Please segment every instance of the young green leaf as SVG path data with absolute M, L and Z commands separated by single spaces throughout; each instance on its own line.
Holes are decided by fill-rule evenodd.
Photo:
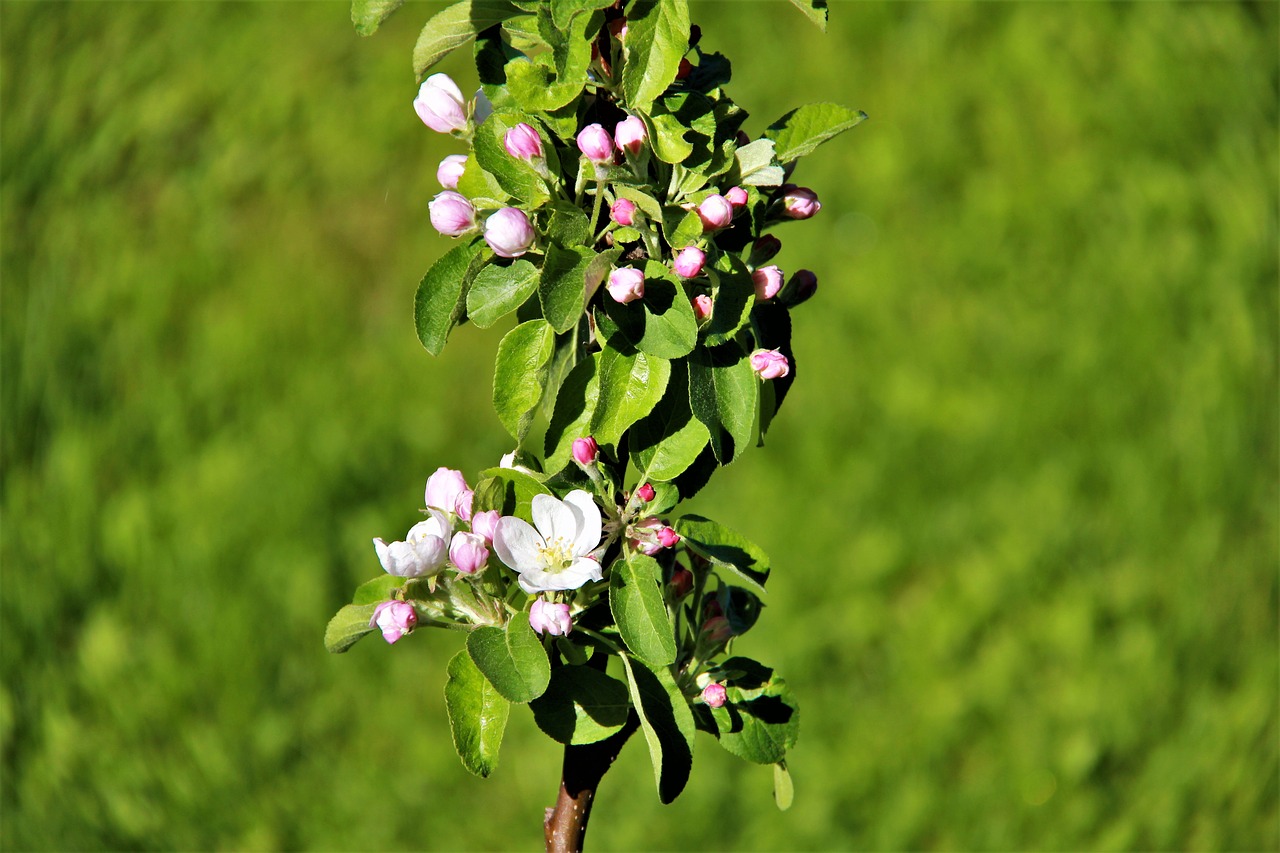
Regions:
M 414 316 L 418 336 L 425 349 L 434 356 L 440 354 L 451 331 L 465 313 L 465 291 L 475 271 L 475 262 L 481 250 L 481 245 L 464 244 L 455 247 L 435 262 L 421 282 L 415 296 Z
M 468 317 L 478 327 L 487 329 L 508 313 L 513 311 L 532 295 L 537 288 L 540 270 L 528 260 L 518 259 L 508 265 L 493 263 L 486 265 L 476 276 L 468 292 L 466 300 Z
M 544 442 L 544 450 L 547 468 L 553 471 L 562 467 L 570 461 L 573 440 L 590 434 L 590 425 L 598 402 L 599 390 L 598 372 L 599 354 L 579 362 L 566 378 L 559 391 Z
M 728 464 L 749 446 L 754 436 L 758 412 L 759 381 L 752 370 L 748 356 L 734 343 L 710 349 L 697 348 L 689 359 L 690 406 L 695 417 L 706 426 L 710 433 L 710 442 L 716 457 L 722 465 Z
M 352 603 L 357 605 L 370 604 L 376 604 L 393 599 L 396 591 L 405 585 L 407 579 L 391 575 L 382 575 L 359 586 L 354 593 Z
M 799 711 L 789 687 L 783 679 L 775 677 L 771 677 L 765 684 L 757 686 L 753 684 L 740 685 L 732 677 L 727 683 L 731 726 L 721 730 L 719 738 L 722 746 L 728 751 L 742 759 L 759 764 L 775 764 L 784 760 L 788 749 L 794 746 L 799 733 Z M 747 661 L 741 658 L 731 658 L 721 665 L 726 670 L 736 670 L 735 661 Z
M 473 38 L 479 31 L 519 14 L 521 10 L 505 0 L 461 0 L 438 13 L 429 20 L 419 35 L 413 51 L 413 67 L 416 77 L 420 80 L 428 69 L 455 49 Z
M 621 654 L 633 704 L 637 711 L 649 751 L 661 803 L 668 804 L 680 794 L 687 782 L 692 764 L 692 751 L 695 726 L 688 703 L 665 666 L 651 669 L 626 654 Z
M 530 626 L 527 613 L 519 613 L 512 617 L 505 630 L 492 626 L 483 626 L 475 629 L 467 636 L 467 651 L 477 667 L 503 698 L 513 702 L 526 703 L 543 694 L 550 680 L 550 666 L 546 651 Z
M 702 329 L 703 343 L 709 347 L 716 347 L 733 340 L 739 330 L 749 322 L 752 308 L 755 303 L 755 293 L 750 271 L 740 259 L 732 255 L 724 254 L 715 262 L 716 284 L 713 291 L 714 307 L 711 319 Z
M 466 650 L 454 654 L 448 666 L 444 694 L 455 748 L 466 770 L 480 777 L 487 777 L 496 769 L 500 748 L 508 718 L 510 705 L 494 688 L 475 665 Z
M 356 31 L 360 36 L 369 36 L 376 32 L 380 25 L 403 4 L 404 0 L 352 0 L 351 9 L 351 18 Z
M 483 170 L 491 174 L 503 190 L 523 202 L 531 210 L 538 208 L 550 199 L 545 181 L 528 161 L 513 156 L 507 152 L 504 143 L 507 132 L 521 123 L 528 124 L 538 131 L 544 152 L 552 151 L 550 141 L 539 128 L 537 120 L 523 113 L 507 110 L 494 113 L 476 129 L 473 141 L 474 159 Z M 553 158 L 546 158 L 548 166 L 554 168 Z
M 636 352 L 624 353 L 609 345 L 598 354 L 599 362 L 597 369 L 598 399 L 591 417 L 591 428 L 581 435 L 593 435 L 600 444 L 616 445 L 625 431 L 635 422 L 650 412 L 663 396 L 671 368 L 668 360 Z
M 864 112 L 828 102 L 803 106 L 791 111 L 775 122 L 765 131 L 764 136 L 775 141 L 775 151 L 778 162 L 785 165 L 811 153 L 821 144 L 862 122 L 868 117 Z
M 828 0 L 790 0 L 799 9 L 821 30 L 825 33 L 828 20 Z
M 376 603 L 355 605 L 351 604 L 342 607 L 327 625 L 324 640 L 326 649 L 332 653 L 343 653 L 365 635 L 375 630 L 369 623 L 377 607 Z
M 645 287 L 644 298 L 625 305 L 606 298 L 602 304 L 603 311 L 596 314 L 598 327 L 607 340 L 617 333 L 629 346 L 651 355 L 669 359 L 681 357 L 691 352 L 697 342 L 698 328 L 688 296 L 672 272 L 665 265 L 649 260 L 645 266 Z
M 490 468 L 481 472 L 481 480 L 475 491 L 473 512 L 499 510 L 502 515 L 512 515 L 531 521 L 531 508 L 533 496 L 540 494 L 551 494 L 550 490 L 531 474 L 512 468 Z
M 565 332 L 574 327 L 583 312 L 587 281 L 587 272 L 596 256 L 591 249 L 581 246 L 562 248 L 554 243 L 548 246 L 538 289 L 544 315 L 556 332 Z
M 774 774 L 773 790 L 775 802 L 779 810 L 786 811 L 791 807 L 794 797 L 794 787 L 785 760 L 773 764 Z
M 517 441 L 522 441 L 531 421 L 533 411 L 541 400 L 547 364 L 553 352 L 554 334 L 550 326 L 543 320 L 533 320 L 517 326 L 508 333 L 499 344 L 494 376 L 493 404 L 502 423 Z
M 735 149 L 735 170 L 731 174 L 729 182 L 733 184 L 755 186 L 779 186 L 785 178 L 784 171 L 775 161 L 775 144 L 771 139 L 762 138 L 754 141 L 745 146 Z
M 674 662 L 677 650 L 672 626 L 662 593 L 662 569 L 654 559 L 627 548 L 624 553 L 612 566 L 610 578 L 609 604 L 620 634 L 628 649 L 638 658 L 654 666 L 665 666 Z
M 630 451 L 641 473 L 639 480 L 672 480 L 685 471 L 697 458 L 710 439 L 709 432 L 701 422 L 693 418 L 689 405 L 687 365 L 682 361 L 672 363 L 672 372 L 665 395 L 656 408 L 632 427 L 629 440 Z
M 663 93 L 676 77 L 681 59 L 689 48 L 690 23 L 687 0 L 635 0 L 628 13 L 628 36 L 626 40 L 626 55 L 622 71 L 623 90 L 630 110 L 638 112 L 648 112 L 654 100 Z
M 734 581 L 760 596 L 765 595 L 765 586 L 770 570 L 769 558 L 759 547 L 736 532 L 715 522 L 697 515 L 686 515 L 676 520 L 674 527 L 688 549 L 710 561 L 722 576 L 726 574 Z
M 614 4 L 614 0 L 550 0 L 551 15 L 555 25 L 562 30 L 567 30 L 574 17 L 584 12 L 588 12 L 606 8 Z
M 619 731 L 626 722 L 631 705 L 627 685 L 590 666 L 562 666 L 554 669 L 546 693 L 529 703 L 536 722 L 541 730 L 559 743 L 577 745 L 598 742 Z

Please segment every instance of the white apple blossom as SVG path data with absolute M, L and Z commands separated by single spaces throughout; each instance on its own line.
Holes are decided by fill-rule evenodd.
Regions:
M 380 537 L 373 540 L 378 557 L 385 570 L 391 575 L 408 578 L 427 576 L 437 573 L 447 562 L 450 539 L 452 531 L 448 516 L 436 509 L 428 509 L 429 518 L 413 526 L 408 533 L 405 541 L 397 541 L 387 544 Z
M 602 532 L 600 511 L 587 491 L 573 490 L 561 501 L 549 495 L 534 495 L 531 508 L 534 525 L 512 516 L 500 518 L 495 528 L 493 546 L 500 559 L 519 574 L 518 583 L 527 594 L 547 591 L 577 589 L 590 580 L 601 580 L 602 572 L 599 562 L 587 555 L 600 543 Z

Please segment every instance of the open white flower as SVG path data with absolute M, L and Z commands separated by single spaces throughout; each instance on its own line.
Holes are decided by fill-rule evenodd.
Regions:
M 447 562 L 449 543 L 452 531 L 448 516 L 436 509 L 427 509 L 430 518 L 414 525 L 407 534 L 406 541 L 398 541 L 387 544 L 380 537 L 373 540 L 378 557 L 385 570 L 392 575 L 408 578 L 427 576 L 437 573 Z
M 587 556 L 600 542 L 602 531 L 600 511 L 587 491 L 573 490 L 561 501 L 549 495 L 536 495 L 532 500 L 533 526 L 517 517 L 505 516 L 498 521 L 493 538 L 494 550 L 502 561 L 519 574 L 518 583 L 527 594 L 547 591 L 577 589 L 589 580 L 601 580 L 602 572 L 599 562 Z

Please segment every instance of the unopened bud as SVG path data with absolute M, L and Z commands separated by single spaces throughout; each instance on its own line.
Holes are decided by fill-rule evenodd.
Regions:
M 630 200 L 625 198 L 619 198 L 610 206 L 610 215 L 613 221 L 623 226 L 632 226 L 634 223 L 634 215 L 637 209 L 636 204 Z
M 625 38 L 627 31 L 627 21 L 623 18 L 619 18 L 612 21 L 608 24 L 609 31 L 612 36 L 620 41 Z
M 784 215 L 792 219 L 801 220 L 810 218 L 821 209 L 821 205 L 816 194 L 811 189 L 803 187 L 794 187 L 786 191 L 783 196 Z
M 770 350 L 758 349 L 750 355 L 750 363 L 753 370 L 761 379 L 768 380 L 785 377 L 790 374 L 790 367 L 787 358 L 776 349 Z
M 703 689 L 702 696 L 703 701 L 711 708 L 721 708 L 727 703 L 727 692 L 724 686 L 717 682 L 712 682 Z
M 682 58 L 680 61 L 676 77 L 677 80 L 684 80 L 688 78 L 694 67 L 687 58 Z
M 672 574 L 669 584 L 672 591 L 673 598 L 677 600 L 681 599 L 691 591 L 694 579 L 692 574 L 689 570 L 679 566 Z
M 701 631 L 702 638 L 706 643 L 715 644 L 723 643 L 733 636 L 733 630 L 727 618 L 721 614 L 707 619 L 702 626 Z
M 748 196 L 746 191 L 738 186 L 736 186 L 729 189 L 725 194 L 726 199 L 735 210 L 744 206 L 748 203 Z
M 647 128 L 643 120 L 635 116 L 630 116 L 617 124 L 615 131 L 615 144 L 620 151 L 634 156 L 639 153 L 647 139 Z
M 753 265 L 757 266 L 770 260 L 780 252 L 782 247 L 781 241 L 776 237 L 770 234 L 764 234 L 754 242 L 748 262 Z
M 438 182 L 447 190 L 456 190 L 458 182 L 464 171 L 468 160 L 466 155 L 455 154 L 446 156 L 439 165 L 436 173 Z
M 784 280 L 782 271 L 775 265 L 770 265 L 753 270 L 752 279 L 757 299 L 761 301 L 770 300 L 780 292 L 783 286 Z
M 549 602 L 540 597 L 532 605 L 529 616 L 530 626 L 539 634 L 549 633 L 556 636 L 567 636 L 572 630 L 572 621 L 568 604 Z
M 614 163 L 614 143 L 607 130 L 596 122 L 585 127 L 577 136 L 577 145 L 580 151 L 592 162 L 598 165 L 606 165 Z
M 779 301 L 788 306 L 796 306 L 807 300 L 815 294 L 818 286 L 817 276 L 811 270 L 799 270 L 791 276 L 782 292 L 778 297 Z
M 515 158 L 530 161 L 543 158 L 543 148 L 540 136 L 532 126 L 525 122 L 521 122 L 507 131 L 504 137 L 504 147 L 508 154 Z
M 647 503 L 652 501 L 656 495 L 654 487 L 650 483 L 645 483 L 637 489 L 636 494 L 641 500 Z
M 419 117 L 430 129 L 443 133 L 464 130 L 468 126 L 464 100 L 460 90 L 454 81 L 446 74 L 433 74 L 423 82 L 413 105 Z
M 644 294 L 644 271 L 630 267 L 624 267 L 612 271 L 606 286 L 611 297 L 616 301 L 623 304 L 642 298 Z
M 683 278 L 694 278 L 702 272 L 706 258 L 705 253 L 696 246 L 688 246 L 680 251 L 676 257 L 674 265 L 675 272 Z
M 412 632 L 417 622 L 417 615 L 412 605 L 404 601 L 387 601 L 378 605 L 369 622 L 370 627 L 380 629 L 386 642 L 393 644 L 405 635 Z
M 712 297 L 706 294 L 699 294 L 693 298 L 693 306 L 696 318 L 700 321 L 705 320 L 711 316 L 714 305 Z
M 681 537 L 670 527 L 664 527 L 657 533 L 659 544 L 664 548 L 672 548 L 681 541 Z
M 533 229 L 526 214 L 521 209 L 509 207 L 499 210 L 486 219 L 484 230 L 484 239 L 497 255 L 506 258 L 520 257 L 532 246 L 535 236 Z
M 454 512 L 460 497 L 470 490 L 461 471 L 447 468 L 442 466 L 429 476 L 426 482 L 424 493 L 424 501 L 426 506 L 449 512 Z
M 490 555 L 489 549 L 483 537 L 475 533 L 457 532 L 452 538 L 449 551 L 450 560 L 460 573 L 473 574 L 481 569 L 486 565 Z
M 717 194 L 712 194 L 702 201 L 697 210 L 704 227 L 704 232 L 708 232 L 720 230 L 730 225 L 733 217 L 733 209 L 729 202 L 722 196 Z
M 473 230 L 476 225 L 476 212 L 470 201 L 460 194 L 450 189 L 436 195 L 429 204 L 430 222 L 442 235 L 456 237 Z
M 498 520 L 502 517 L 498 510 L 490 510 L 474 514 L 471 520 L 471 532 L 481 537 L 487 545 L 491 545 Z
M 575 460 L 580 464 L 584 466 L 592 464 L 596 461 L 598 454 L 598 444 L 594 437 L 588 436 L 589 437 L 575 439 L 572 443 L 572 454 Z

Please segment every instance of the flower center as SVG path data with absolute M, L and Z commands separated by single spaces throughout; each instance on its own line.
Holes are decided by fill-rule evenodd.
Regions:
M 572 565 L 574 558 L 571 542 L 562 537 L 557 537 L 556 539 L 547 541 L 545 547 L 538 549 L 538 557 L 544 571 L 551 573 L 556 573 L 566 570 Z

